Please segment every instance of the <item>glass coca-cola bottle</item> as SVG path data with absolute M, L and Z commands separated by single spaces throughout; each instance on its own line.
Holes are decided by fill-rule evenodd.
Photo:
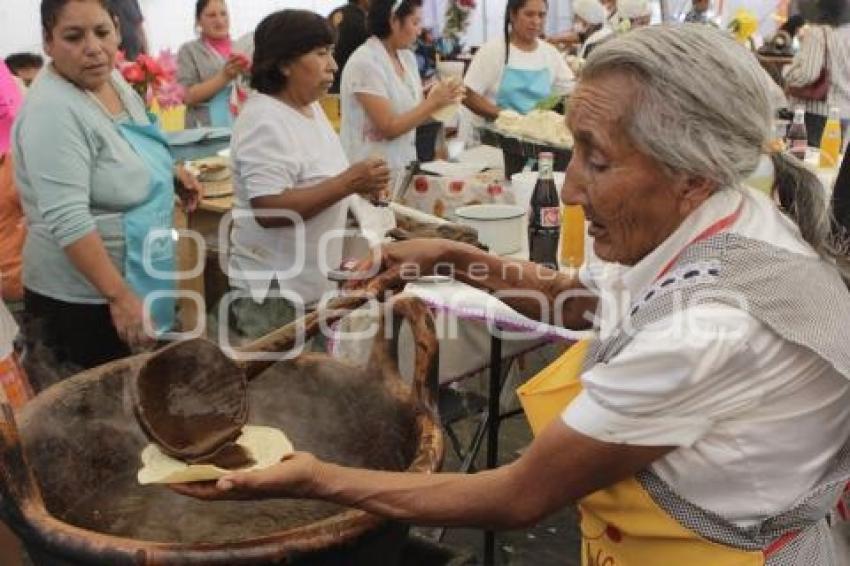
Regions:
M 530 201 L 530 206 L 528 227 L 529 243 L 529 256 L 532 261 L 550 268 L 557 270 L 558 266 L 557 254 L 560 236 L 560 200 L 553 174 L 553 154 L 549 152 L 540 152 L 539 157 L 539 176 Z

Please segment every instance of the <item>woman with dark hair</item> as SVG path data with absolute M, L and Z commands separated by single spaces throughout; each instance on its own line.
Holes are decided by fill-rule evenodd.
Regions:
M 172 219 L 176 176 L 191 207 L 197 202 L 199 185 L 182 167 L 175 170 L 167 142 L 146 111 L 142 100 L 113 67 L 119 39 L 107 0 L 42 0 L 41 7 L 44 47 L 51 61 L 32 86 L 15 123 L 12 139 L 16 177 L 28 228 L 23 254 L 25 336 L 32 347 L 36 340 L 42 353 L 51 353 L 69 371 L 92 367 L 129 354 L 131 346 L 150 344 L 154 337 L 145 321 L 152 320 L 157 331 L 171 328 L 174 317 L 173 297 L 142 303 L 151 293 L 174 291 L 173 279 L 155 275 L 173 271 Z M 58 376 L 29 371 L 31 377 L 42 388 Z
M 563 57 L 553 45 L 539 39 L 543 32 L 547 11 L 546 0 L 508 0 L 504 20 L 504 36 L 485 43 L 476 54 L 465 77 L 467 92 L 465 103 L 474 113 L 487 119 L 495 119 L 501 110 L 510 109 L 525 114 L 534 108 L 537 103 L 553 94 L 567 94 L 572 90 L 574 78 Z
M 195 14 L 200 37 L 181 46 L 178 55 L 178 81 L 187 89 L 185 99 L 187 106 L 185 124 L 187 128 L 206 126 L 232 126 L 234 109 L 241 93 L 237 79 L 249 72 L 250 62 L 245 55 L 237 52 L 230 36 L 229 13 L 224 0 L 197 0 Z
M 306 10 L 282 10 L 266 17 L 255 31 L 251 85 L 257 92 L 250 95 L 234 125 L 231 147 L 234 172 L 235 199 L 229 274 L 231 285 L 241 291 L 235 300 L 228 299 L 230 324 L 239 338 L 251 339 L 294 320 L 299 310 L 313 306 L 325 292 L 334 288 L 326 276 L 327 270 L 340 267 L 342 238 L 336 232 L 344 230 L 350 195 L 369 195 L 386 187 L 389 173 L 383 160 L 371 159 L 350 165 L 338 138 L 318 102 L 329 90 L 337 67 L 332 56 L 333 32 L 325 18 Z
M 385 157 L 391 169 L 400 169 L 416 159 L 415 128 L 428 120 L 434 112 L 457 101 L 462 95 L 462 86 L 439 83 L 432 88 L 427 98 L 423 98 L 423 89 L 415 56 L 411 49 L 421 32 L 421 0 L 371 0 L 366 23 L 372 36 L 351 55 L 342 73 L 340 90 L 342 111 L 341 136 L 344 148 L 350 160 L 358 160 L 377 153 Z
M 791 64 L 784 70 L 786 85 L 792 87 L 801 87 L 817 82 L 825 66 L 829 72 L 829 88 L 825 100 L 817 100 L 789 97 L 792 106 L 803 105 L 806 110 L 805 117 L 809 146 L 820 146 L 820 139 L 831 108 L 838 108 L 844 130 L 850 125 L 850 5 L 844 0 L 819 0 L 812 3 L 812 13 L 806 15 L 806 20 L 814 25 L 804 27 L 800 34 L 801 47 Z

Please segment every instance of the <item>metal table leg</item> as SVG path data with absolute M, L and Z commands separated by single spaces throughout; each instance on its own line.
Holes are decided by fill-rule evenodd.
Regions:
M 488 400 L 487 445 L 486 465 L 489 470 L 496 467 L 498 463 L 498 447 L 500 420 L 500 405 L 502 357 L 502 345 L 501 338 L 497 335 L 493 335 L 491 339 L 490 370 Z M 495 562 L 495 533 L 491 531 L 484 531 L 484 566 L 492 566 Z

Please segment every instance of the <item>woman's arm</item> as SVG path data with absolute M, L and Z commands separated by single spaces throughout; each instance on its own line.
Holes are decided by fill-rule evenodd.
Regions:
M 387 245 L 382 248 L 380 272 L 374 278 L 353 283 L 351 287 L 364 287 L 372 289 L 398 289 L 422 276 L 437 273 L 449 275 L 473 286 L 492 292 L 517 311 L 533 319 L 577 330 L 588 328 L 597 306 L 597 296 L 580 282 L 578 277 L 554 271 L 531 262 L 497 257 L 468 244 L 442 239 L 417 239 Z M 360 272 L 371 273 L 372 265 L 358 266 Z
M 468 88 L 464 100 L 464 105 L 474 113 L 488 120 L 495 120 L 498 116 L 501 110 L 498 106 L 472 89 Z
M 431 90 L 428 96 L 414 108 L 406 112 L 399 114 L 394 113 L 389 99 L 383 96 L 358 92 L 354 95 L 363 108 L 370 121 L 385 139 L 394 139 L 410 131 L 430 119 L 431 115 L 441 108 L 454 102 L 457 96 L 462 93 L 462 86 L 451 86 L 446 83 L 437 83 Z
M 316 498 L 358 508 L 397 520 L 423 525 L 464 526 L 503 529 L 514 529 L 533 525 L 550 513 L 593 492 L 629 477 L 670 451 L 673 447 L 642 447 L 600 442 L 571 429 L 557 419 L 532 444 L 528 451 L 515 462 L 497 469 L 473 474 L 415 474 L 352 469 L 319 461 L 309 454 L 299 453 L 277 465 L 259 472 L 236 474 L 223 478 L 216 484 L 190 484 L 173 487 L 180 493 L 206 499 L 254 499 L 284 497 Z
M 111 317 L 120 338 L 130 346 L 149 345 L 154 341 L 154 337 L 145 335 L 143 323 L 143 303 L 129 287 L 110 259 L 98 231 L 92 231 L 64 248 L 65 253 L 73 265 L 108 301 Z
M 208 101 L 214 97 L 217 93 L 228 85 L 233 79 L 226 74 L 224 67 L 222 70 L 207 80 L 191 86 L 187 88 L 184 101 L 188 105 L 197 105 Z
M 358 193 L 368 194 L 384 189 L 389 181 L 389 170 L 381 159 L 367 159 L 352 166 L 342 173 L 310 187 L 284 189 L 280 194 L 255 197 L 250 200 L 256 221 L 265 228 L 288 226 L 292 225 L 290 218 L 262 215 L 262 210 L 287 210 L 296 214 L 303 220 L 307 220 L 318 214 L 333 204 L 351 194 Z
M 193 54 L 193 47 L 196 43 L 191 42 L 181 47 L 178 56 L 178 79 L 181 84 L 186 87 L 185 103 L 190 106 L 207 102 L 232 81 L 245 71 L 244 61 L 236 55 L 231 55 L 219 71 L 207 79 L 202 81 Z

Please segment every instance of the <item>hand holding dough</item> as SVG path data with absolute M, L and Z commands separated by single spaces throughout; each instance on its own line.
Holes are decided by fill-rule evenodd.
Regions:
M 137 475 L 138 482 L 143 485 L 150 484 L 164 484 L 198 482 L 215 480 L 234 471 L 207 464 L 190 465 L 166 455 L 154 444 L 148 444 L 141 454 L 142 466 Z M 245 426 L 236 442 L 247 450 L 256 463 L 238 471 L 253 471 L 263 469 L 278 463 L 283 457 L 294 452 L 294 448 L 284 433 L 275 428 L 259 426 Z

